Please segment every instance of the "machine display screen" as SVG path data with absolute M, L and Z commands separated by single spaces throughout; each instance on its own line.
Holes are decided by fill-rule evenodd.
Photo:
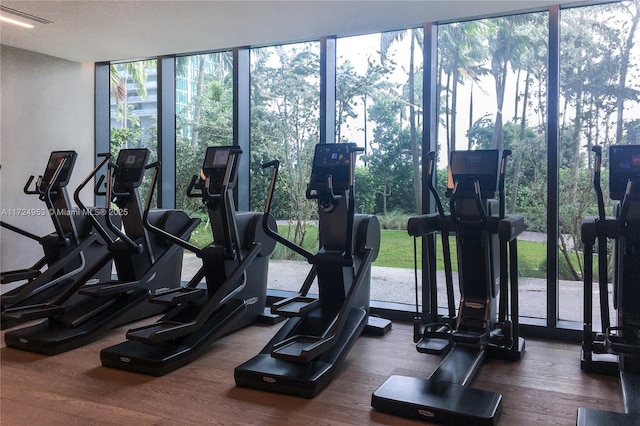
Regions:
M 639 180 L 640 176 L 640 145 L 615 145 L 610 147 L 610 166 L 609 170 L 610 176 L 609 182 L 610 190 L 610 198 L 614 200 L 622 200 L 627 186 L 627 182 L 631 179 Z
M 120 151 L 117 161 L 118 168 L 116 172 L 116 181 L 120 183 L 131 183 L 137 186 L 141 183 L 144 176 L 144 170 L 148 160 L 149 152 L 145 147 L 141 149 L 124 149 Z
M 351 156 L 349 152 L 349 145 L 345 144 L 319 144 L 316 147 L 312 173 L 312 180 L 318 183 L 325 183 L 330 174 L 332 177 L 333 185 L 349 186 L 349 177 Z
M 218 168 L 226 168 L 229 157 L 230 151 L 229 149 L 212 147 L 208 147 L 203 165 L 203 169 L 206 170 Z
M 227 146 L 219 147 L 208 147 L 205 156 L 200 177 L 203 181 L 209 178 L 209 186 L 208 191 L 212 193 L 221 193 L 224 184 L 233 186 L 233 181 L 235 180 L 236 166 L 235 162 L 238 156 L 232 158 L 234 153 L 239 152 L 236 147 L 231 147 Z M 230 182 L 225 182 L 226 172 L 230 161 L 233 161 L 231 175 L 229 176 Z
M 458 188 L 459 194 L 463 194 L 474 193 L 473 183 L 477 180 L 479 183 L 483 198 L 489 198 L 494 196 L 497 188 L 497 183 L 499 167 L 499 150 L 475 150 L 473 151 L 455 151 L 451 152 L 449 170 L 451 177 L 449 185 L 453 185 L 457 182 L 462 186 Z
M 42 181 L 45 184 L 49 184 L 62 160 L 67 156 L 67 160 L 62 169 L 58 177 L 57 182 L 60 186 L 65 186 L 69 181 L 74 164 L 78 154 L 74 151 L 55 151 L 51 153 Z

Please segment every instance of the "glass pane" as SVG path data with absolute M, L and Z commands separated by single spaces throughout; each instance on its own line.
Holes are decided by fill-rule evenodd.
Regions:
M 277 158 L 281 163 L 270 213 L 278 220 L 278 230 L 281 235 L 313 252 L 317 250 L 318 245 L 316 220 L 317 220 L 316 204 L 306 199 L 305 192 L 310 176 L 312 158 L 315 146 L 319 141 L 319 129 L 320 91 L 319 84 L 320 70 L 319 61 L 320 47 L 318 42 L 311 42 L 251 49 L 251 157 L 250 161 L 251 179 L 250 207 L 251 211 L 263 211 L 265 204 L 272 169 L 262 169 L 261 164 Z M 279 263 L 280 269 L 294 274 L 291 279 L 283 274 L 270 277 L 269 288 L 298 291 L 310 264 L 278 243 L 272 257 L 272 264 Z
M 614 215 L 613 204 L 608 197 L 608 147 L 613 144 L 640 144 L 640 106 L 637 94 L 640 89 L 639 72 L 640 46 L 636 26 L 638 18 L 638 2 L 624 2 L 563 10 L 561 16 L 561 77 L 560 86 L 561 124 L 560 219 L 561 230 L 559 267 L 560 281 L 560 318 L 582 322 L 583 288 L 583 247 L 580 235 L 582 217 L 598 215 L 595 193 L 593 186 L 593 155 L 591 148 L 597 144 L 603 147 L 602 185 L 607 215 Z M 598 286 L 597 258 L 594 267 L 594 306 L 593 313 L 594 329 L 598 329 L 601 323 Z M 612 298 L 613 267 L 609 260 L 609 298 Z M 616 312 L 610 311 L 612 322 Z
M 199 198 L 189 198 L 186 194 L 192 176 L 199 173 L 204 160 L 204 155 L 208 146 L 233 145 L 233 62 L 232 51 L 188 56 L 176 58 L 175 105 L 176 115 L 176 208 L 186 211 L 192 217 L 201 218 L 201 223 L 191 236 L 191 242 L 200 247 L 204 247 L 212 241 L 212 233 L 206 209 Z
M 508 161 L 505 194 L 507 212 L 524 216 L 527 232 L 520 236 L 518 246 L 520 278 L 519 285 L 520 307 L 520 315 L 526 317 L 546 317 L 546 145 L 546 92 L 548 19 L 546 12 L 487 19 L 438 26 L 438 85 L 440 92 L 439 102 L 438 163 L 438 190 L 441 195 L 446 185 L 448 158 L 452 150 L 509 149 L 513 152 Z M 444 206 L 450 204 L 443 199 Z
M 156 60 L 148 60 L 116 64 L 112 64 L 110 68 L 110 149 L 114 163 L 121 149 L 147 147 L 150 151 L 149 163 L 157 160 L 157 73 Z M 151 173 L 147 173 L 139 189 L 141 200 L 144 206 L 148 195 Z M 154 206 L 158 197 L 154 197 Z
M 371 300 L 415 304 L 413 261 L 413 240 L 406 232 L 407 219 L 420 211 L 421 201 L 422 86 L 423 72 L 422 42 L 424 31 L 420 28 L 337 39 L 337 88 L 336 92 L 337 138 L 340 142 L 354 142 L 366 149 L 356 168 L 356 213 L 376 214 L 382 226 L 380 252 L 372 267 Z

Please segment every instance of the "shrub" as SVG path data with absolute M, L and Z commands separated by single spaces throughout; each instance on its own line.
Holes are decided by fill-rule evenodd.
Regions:
M 381 229 L 398 230 L 407 230 L 407 223 L 410 216 L 405 213 L 397 211 L 393 211 L 383 215 L 378 216 L 380 223 Z

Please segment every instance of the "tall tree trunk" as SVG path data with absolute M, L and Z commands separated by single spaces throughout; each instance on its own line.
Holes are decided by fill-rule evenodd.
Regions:
M 413 181 L 416 206 L 416 212 L 421 213 L 422 211 L 422 194 L 420 168 L 420 157 L 417 138 L 417 134 L 415 118 L 415 104 L 414 81 L 415 77 L 414 68 L 415 38 L 416 37 L 415 30 L 411 30 L 410 55 L 409 78 L 409 111 L 410 131 L 413 172 Z
M 521 167 L 522 151 L 523 150 L 519 149 L 515 151 L 514 173 L 512 183 L 511 201 L 508 209 L 511 213 L 515 212 L 516 207 L 519 182 L 519 176 Z M 526 117 L 530 83 L 529 82 L 531 71 L 530 67 L 528 67 L 525 79 L 525 88 L 523 96 L 523 104 L 521 118 L 519 137 L 519 142 L 521 147 L 525 138 L 526 124 Z
M 473 125 L 473 93 L 474 83 L 472 79 L 471 84 L 471 86 L 469 102 L 469 115 L 468 128 L 471 129 Z M 468 146 L 467 150 L 471 150 L 472 146 L 472 138 L 469 131 L 467 138 Z
M 622 141 L 623 133 L 623 115 L 626 86 L 626 79 L 628 71 L 630 51 L 634 43 L 634 37 L 640 16 L 640 13 L 636 5 L 636 12 L 633 16 L 631 27 L 621 55 L 620 77 L 617 94 L 616 105 L 617 114 L 616 123 L 616 143 L 620 143 Z
M 205 61 L 202 55 L 198 56 L 199 60 L 199 66 L 197 87 L 196 100 L 194 106 L 193 131 L 192 129 L 191 147 L 198 147 L 199 137 L 199 127 L 201 118 L 202 100 L 204 88 L 204 65 Z
M 584 99 L 582 99 L 583 95 L 583 89 L 582 82 L 576 94 L 575 117 L 574 126 L 574 130 L 571 138 L 572 142 L 572 151 L 575 155 L 571 164 L 571 175 L 573 179 L 573 182 L 577 184 L 579 174 L 580 158 L 580 136 L 583 126 L 583 113 L 582 115 Z M 575 199 L 575 194 L 573 194 L 571 199 Z
M 450 155 L 452 147 L 451 144 L 451 137 L 450 114 L 449 98 L 450 90 L 450 86 L 451 74 L 447 72 L 447 78 L 445 90 L 445 109 L 444 107 L 445 115 L 445 132 L 446 136 L 447 156 L 447 162 Z
M 457 91 L 458 83 L 460 76 L 460 72 L 458 71 L 459 63 L 459 52 L 457 48 L 455 54 L 455 59 L 453 63 L 452 72 L 453 77 L 451 97 L 451 145 L 455 150 L 456 144 L 456 138 L 457 116 Z
M 128 70 L 125 64 L 124 70 L 124 74 L 123 78 L 124 84 L 124 92 L 125 94 L 122 101 L 122 119 L 121 128 L 124 129 L 128 128 Z M 127 149 L 130 148 L 128 137 L 123 148 Z
M 514 114 L 513 119 L 514 123 L 517 123 L 518 117 L 518 111 L 519 101 L 518 97 L 521 72 L 521 68 L 518 68 L 516 76 L 515 96 L 514 97 Z
M 507 38 L 504 56 L 500 70 L 496 70 L 495 78 L 497 102 L 497 108 L 492 145 L 495 149 L 502 150 L 504 147 L 503 118 L 502 109 L 503 111 L 504 98 L 507 74 L 507 68 L 510 56 L 512 34 L 513 28 L 513 17 L 509 18 L 510 23 Z

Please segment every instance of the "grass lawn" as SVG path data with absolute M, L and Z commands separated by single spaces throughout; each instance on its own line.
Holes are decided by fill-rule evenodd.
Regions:
M 413 268 L 413 239 L 406 231 L 390 230 L 382 230 L 380 252 L 374 265 L 404 268 Z M 518 241 L 518 263 L 521 276 L 540 278 L 546 278 L 544 267 L 547 247 L 546 243 L 527 241 Z M 442 249 L 442 239 L 439 234 L 436 239 L 436 257 L 438 270 L 444 270 L 444 265 Z M 449 242 L 451 252 L 452 270 L 457 272 L 457 257 L 455 237 L 451 236 Z M 421 253 L 421 243 L 418 239 L 418 257 Z
M 413 239 L 405 230 L 381 230 L 381 245 L 379 254 L 374 264 L 378 266 L 406 268 L 413 268 Z M 519 241 L 518 246 L 518 253 L 520 272 L 520 276 L 539 277 L 544 278 L 545 272 L 542 267 L 546 258 L 546 243 Z M 211 242 L 212 238 L 210 228 L 205 217 L 202 223 L 192 235 L 191 242 L 201 247 Z M 317 248 L 317 227 L 308 224 L 306 241 L 304 245 L 307 250 L 314 252 Z M 436 241 L 437 264 L 440 271 L 444 269 L 441 238 L 439 234 Z M 453 270 L 457 271 L 457 262 L 455 237 L 450 237 Z M 284 258 L 292 253 L 278 244 L 273 256 L 275 258 Z M 279 231 L 281 235 L 287 236 L 288 226 L 280 224 Z M 421 253 L 421 243 L 419 238 L 418 243 L 418 257 Z

